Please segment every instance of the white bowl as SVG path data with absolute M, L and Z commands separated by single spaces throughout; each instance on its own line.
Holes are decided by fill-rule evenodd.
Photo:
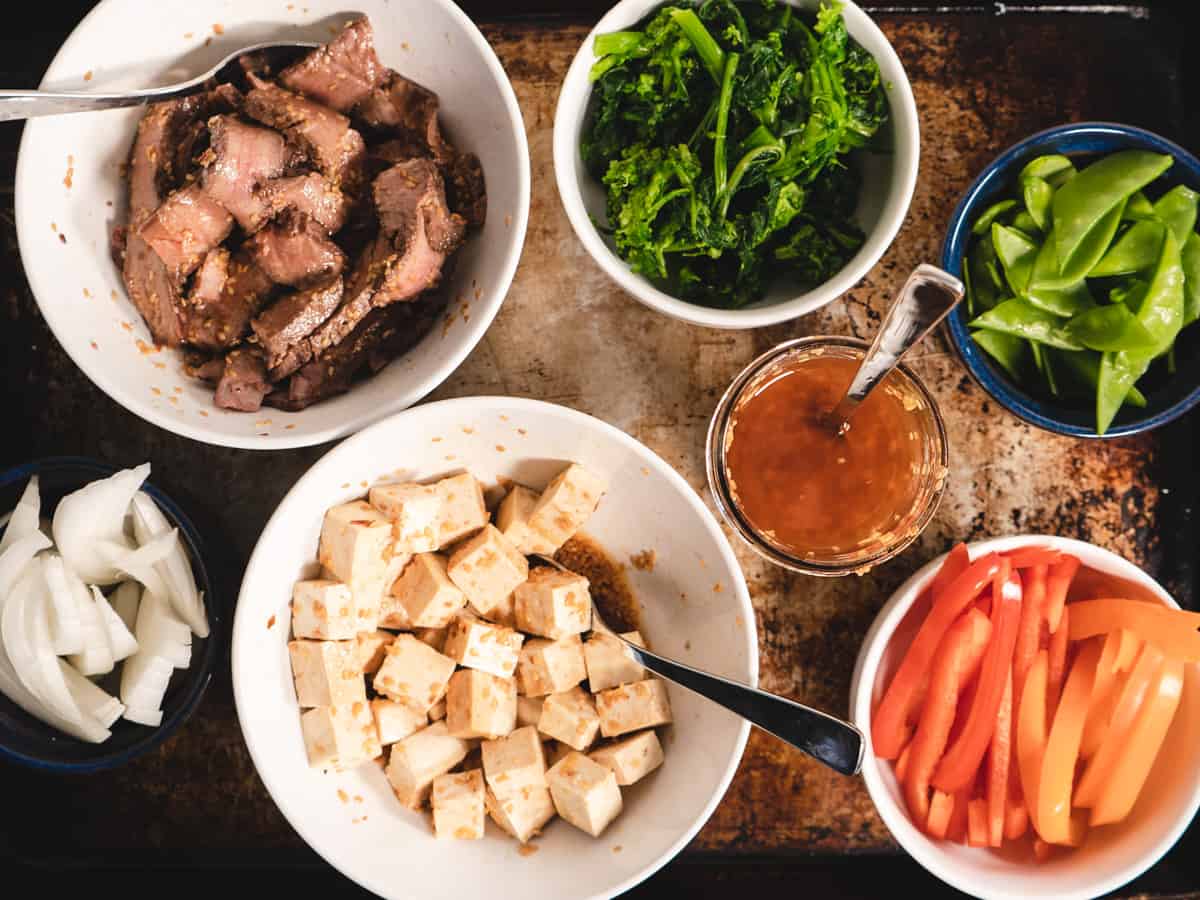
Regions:
M 621 0 L 604 16 L 584 40 L 566 75 L 556 108 L 553 139 L 554 161 L 558 190 L 575 233 L 598 265 L 619 285 L 646 306 L 681 320 L 708 327 L 734 329 L 760 327 L 793 319 L 837 299 L 866 275 L 886 251 L 902 224 L 915 189 L 919 158 L 919 121 L 909 81 L 893 48 L 873 20 L 853 2 L 843 2 L 843 14 L 849 34 L 877 59 L 889 98 L 894 151 L 888 154 L 863 153 L 863 185 L 855 218 L 866 235 L 866 242 L 842 270 L 826 282 L 798 295 L 796 286 L 777 279 L 763 299 L 739 310 L 711 308 L 681 300 L 661 291 L 618 256 L 611 240 L 597 230 L 596 223 L 607 222 L 605 191 L 587 172 L 578 149 L 591 89 L 588 73 L 594 61 L 593 41 L 597 35 L 632 27 L 662 4 L 662 0 Z M 814 10 L 821 0 L 785 0 L 800 9 Z
M 953 887 L 980 897 L 1013 900 L 1020 898 L 1092 898 L 1117 889 L 1150 868 L 1178 840 L 1200 807 L 1200 769 L 1193 752 L 1200 741 L 1200 664 L 1187 666 L 1182 700 L 1152 774 L 1127 821 L 1118 826 L 1101 828 L 1089 834 L 1083 846 L 1039 864 L 1002 858 L 995 851 L 932 840 L 911 823 L 891 762 L 879 760 L 871 753 L 870 716 L 918 625 L 915 617 L 906 617 L 944 560 L 944 554 L 925 565 L 894 592 L 867 632 L 851 683 L 851 716 L 866 737 L 868 747 L 862 773 L 873 802 L 896 841 L 926 869 Z M 1073 554 L 1081 560 L 1081 578 L 1096 573 L 1123 579 L 1139 599 L 1155 599 L 1171 607 L 1179 607 L 1161 586 L 1133 564 L 1107 550 L 1084 542 L 1059 537 L 1025 535 L 988 540 L 969 545 L 971 557 L 1031 545 L 1047 546 Z
M 419 345 L 350 392 L 295 413 L 265 408 L 260 413 L 238 413 L 214 407 L 211 387 L 184 375 L 180 355 L 172 351 L 152 352 L 151 336 L 126 294 L 120 274 L 109 257 L 109 237 L 113 226 L 123 222 L 127 203 L 120 167 L 126 161 L 141 109 L 42 117 L 26 124 L 18 158 L 15 195 L 16 222 L 23 266 L 42 312 L 59 342 L 84 373 L 115 401 L 146 420 L 181 435 L 214 444 L 270 449 L 309 445 L 341 437 L 421 399 L 450 375 L 482 337 L 509 289 L 523 243 L 529 207 L 530 166 L 523 122 L 514 92 L 496 56 L 475 25 L 449 0 L 361 0 L 353 8 L 370 15 L 381 60 L 439 93 L 444 127 L 457 146 L 480 155 L 487 183 L 489 210 L 484 229 L 471 237 L 459 256 L 446 313 Z M 117 90 L 169 83 L 201 72 L 238 47 L 265 40 L 323 40 L 350 15 L 339 0 L 307 0 L 288 5 L 278 0 L 155 0 L 104 0 L 76 27 L 51 64 L 41 85 L 42 89 Z
M 482 397 L 444 401 L 414 408 L 369 428 L 330 451 L 297 482 L 267 524 L 247 568 L 237 606 L 232 645 L 233 682 L 239 720 L 254 763 L 276 803 L 299 834 L 331 864 L 368 889 L 391 899 L 487 897 L 491 900 L 568 900 L 611 897 L 626 891 L 672 858 L 698 831 L 725 792 L 740 759 L 750 727 L 744 721 L 681 688 L 669 687 L 675 722 L 664 736 L 665 764 L 643 782 L 624 790 L 625 811 L 597 841 L 559 820 L 551 823 L 532 856 L 519 856 L 517 844 L 491 824 L 482 841 L 436 841 L 425 816 L 400 808 L 379 766 L 369 764 L 348 772 L 323 774 L 307 765 L 286 647 L 291 584 L 312 568 L 324 510 L 361 495 L 378 480 L 431 479 L 466 468 L 488 485 L 506 477 L 540 488 L 569 459 L 607 476 L 611 488 L 585 529 L 619 562 L 650 548 L 657 554 L 652 571 L 628 570 L 632 585 L 643 605 L 642 624 L 651 646 L 669 656 L 752 685 L 757 680 L 757 652 L 753 612 L 743 575 L 715 520 L 685 481 L 654 453 L 615 428 L 571 409 L 530 400 Z M 338 789 L 365 802 L 342 804 Z

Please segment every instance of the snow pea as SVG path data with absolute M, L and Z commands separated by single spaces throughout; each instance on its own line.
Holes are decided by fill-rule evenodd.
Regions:
M 1180 184 L 1168 191 L 1154 203 L 1153 208 L 1155 214 L 1172 232 L 1177 242 L 1182 245 L 1193 231 L 1197 218 L 1197 206 L 1200 195 L 1185 185 Z
M 1071 256 L 1065 260 L 1059 256 L 1059 278 L 1069 284 L 1085 277 L 1101 258 L 1112 242 L 1120 223 L 1125 201 L 1121 201 L 1095 223 L 1094 227 L 1084 234 Z M 1054 238 L 1053 230 L 1046 243 L 1050 243 Z M 1059 246 L 1056 242 L 1056 252 Z
M 1070 317 L 1084 312 L 1095 305 L 1086 281 L 1080 280 L 1073 285 L 1063 288 L 1052 288 L 1038 287 L 1030 284 L 1021 296 L 1034 306 L 1056 315 Z
M 1081 387 L 1086 389 L 1094 396 L 1099 380 L 1101 361 L 1101 354 L 1095 351 L 1056 351 L 1056 358 L 1064 363 L 1065 369 L 1079 382 Z M 1131 386 L 1123 401 L 1127 405 L 1139 408 L 1145 408 L 1147 404 L 1146 398 L 1136 386 Z
M 1021 232 L 1032 240 L 1042 231 L 1036 220 L 1032 217 L 1028 211 L 1023 209 L 1013 217 L 1010 227 Z
M 993 248 L 1002 265 L 1005 278 L 1012 291 L 1017 294 L 1022 293 L 1028 284 L 1038 250 L 1037 246 L 1025 235 L 1019 231 L 996 222 L 992 226 L 991 232 Z
M 1026 164 L 1019 176 L 1019 182 L 1028 177 L 1035 177 L 1044 180 L 1053 188 L 1059 188 L 1077 174 L 1075 167 L 1071 160 L 1067 156 L 1054 154 L 1037 157 Z
M 1128 278 L 1119 282 L 1109 290 L 1108 299 L 1110 303 L 1124 303 L 1132 310 L 1138 308 L 1145 293 L 1149 286 L 1148 282 L 1140 278 Z
M 1088 273 L 1088 277 L 1107 277 L 1133 273 L 1148 269 L 1156 263 L 1160 255 L 1165 228 L 1161 222 L 1151 219 L 1136 222 L 1108 248 L 1104 255 Z
M 1127 150 L 1108 155 L 1087 166 L 1055 193 L 1052 205 L 1056 251 L 1061 266 L 1067 265 L 1076 255 L 1087 236 L 1115 211 L 1118 223 L 1126 201 L 1131 194 L 1144 187 L 1165 172 L 1172 164 L 1172 156 L 1139 150 Z
M 989 236 L 984 237 L 972 247 L 964 262 L 964 283 L 967 289 L 968 309 L 971 314 L 992 308 L 1001 296 L 1001 291 L 1004 287 L 1003 279 L 996 268 L 996 256 Z
M 970 327 L 996 331 L 1066 350 L 1081 350 L 1085 347 L 1066 332 L 1064 320 L 1035 306 L 1020 298 L 1009 298 L 969 322 Z
M 1042 178 L 1028 174 L 1020 179 L 1020 183 L 1025 209 L 1039 231 L 1044 232 L 1048 230 L 1050 219 L 1050 209 L 1054 191 L 1052 187 Z
M 973 340 L 1015 380 L 1020 381 L 1028 365 L 1028 353 L 1030 345 L 1024 340 L 1002 332 L 985 330 L 979 330 L 972 333 Z
M 1127 202 L 1123 217 L 1126 221 L 1134 221 L 1155 218 L 1153 206 L 1143 192 L 1139 190 L 1133 193 Z
M 1181 254 L 1181 261 L 1184 273 L 1184 291 L 1185 295 L 1183 325 L 1188 325 L 1200 319 L 1200 236 L 1194 232 L 1189 234 L 1183 246 Z
M 1036 368 L 1046 382 L 1050 394 L 1056 398 L 1059 394 L 1058 385 L 1051 359 L 1049 355 L 1050 348 L 1031 341 L 1030 346 Z
M 980 236 L 988 233 L 993 222 L 997 220 L 1000 216 L 1017 206 L 1017 201 L 1010 198 L 995 203 L 990 206 L 981 214 L 972 227 L 972 234 Z
M 1086 348 L 1099 351 L 1150 350 L 1156 346 L 1156 339 L 1124 304 L 1095 307 L 1072 318 L 1065 326 L 1066 333 Z

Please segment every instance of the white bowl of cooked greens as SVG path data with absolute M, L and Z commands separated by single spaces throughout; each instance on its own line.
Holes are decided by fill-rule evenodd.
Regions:
M 915 184 L 919 153 L 918 121 L 912 92 L 898 57 L 877 25 L 856 5 L 815 0 L 745 4 L 724 0 L 622 0 L 592 29 L 570 67 L 559 98 L 554 127 L 554 160 L 559 191 L 574 231 L 601 268 L 623 288 L 651 308 L 691 323 L 722 328 L 758 327 L 792 319 L 838 298 L 869 271 L 892 242 L 908 209 Z

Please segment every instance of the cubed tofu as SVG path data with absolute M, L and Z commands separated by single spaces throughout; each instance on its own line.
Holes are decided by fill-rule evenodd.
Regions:
M 365 698 L 365 688 L 354 641 L 328 641 L 292 640 L 288 645 L 298 702 L 301 707 L 341 706 Z
M 433 705 L 445 695 L 447 684 L 455 668 L 455 662 L 410 635 L 400 634 L 387 648 L 384 661 L 375 675 L 372 684 L 374 690 L 390 699 L 407 704 L 422 713 L 427 713 Z
M 507 791 L 527 786 L 545 787 L 545 758 L 539 733 L 535 727 L 524 727 L 515 730 L 507 736 L 482 742 L 481 749 L 484 773 L 488 783 L 493 789 Z
M 381 623 L 386 627 L 436 628 L 445 627 L 465 604 L 466 599 L 463 593 L 448 577 L 445 559 L 436 553 L 421 553 L 415 555 L 392 586 L 391 594 L 403 610 L 403 615 L 395 618 L 386 615 Z M 389 614 L 396 604 L 388 603 Z
M 419 628 L 413 629 L 412 633 L 414 637 L 436 650 L 442 652 L 444 648 L 449 629 L 448 626 L 439 628 Z
M 297 638 L 308 638 L 322 640 L 342 640 L 354 638 L 359 630 L 354 599 L 349 586 L 338 582 L 325 580 L 307 580 L 294 583 L 292 595 L 292 633 Z
M 556 641 L 542 638 L 531 638 L 525 641 L 521 649 L 517 669 L 518 690 L 524 695 L 533 697 L 566 691 L 582 682 L 586 675 L 583 645 L 578 635 L 571 635 Z
M 548 542 L 532 534 L 527 527 L 528 519 L 539 498 L 538 493 L 522 485 L 514 484 L 502 500 L 496 512 L 496 527 L 512 545 L 524 554 L 552 552 Z
M 524 637 L 513 629 L 485 622 L 469 614 L 464 613 L 455 618 L 449 627 L 442 652 L 462 665 L 505 678 L 512 678 L 516 669 Z
M 659 679 L 648 679 L 597 693 L 595 701 L 600 720 L 601 734 L 606 737 L 613 737 L 671 722 L 672 718 L 666 685 Z
M 380 744 L 389 745 L 405 738 L 426 726 L 429 722 L 428 717 L 406 704 L 380 698 L 370 700 L 370 706 Z
M 325 514 L 320 539 L 318 558 L 323 567 L 333 573 L 337 580 L 348 585 L 354 596 L 360 631 L 374 629 L 378 621 L 380 600 L 389 562 L 393 555 L 391 523 L 368 503 L 360 500 L 330 508 Z
M 442 496 L 435 486 L 411 483 L 379 485 L 371 488 L 368 496 L 370 504 L 391 522 L 396 550 L 412 554 L 436 551 L 439 545 L 438 532 L 442 508 Z
M 471 607 L 484 618 L 507 624 L 513 623 L 513 590 L 527 579 L 529 570 L 527 559 L 494 526 L 487 524 L 476 534 L 459 544 L 451 556 L 446 569 L 449 579 L 462 591 Z
M 480 738 L 493 739 L 512 733 L 516 723 L 517 695 L 515 681 L 472 669 L 462 669 L 451 675 L 446 697 L 447 710 L 446 723 L 449 734 L 462 738 Z
M 607 487 L 605 480 L 574 462 L 556 476 L 544 490 L 528 516 L 526 526 L 533 537 L 526 539 L 544 543 L 537 552 L 552 554 L 577 532 L 594 511 Z
M 482 773 L 478 768 L 467 771 L 440 775 L 435 778 L 432 784 L 432 805 L 435 833 L 439 839 L 452 839 L 475 840 L 482 839 L 484 834 L 485 788 Z
M 625 684 L 642 680 L 646 677 L 644 668 L 629 656 L 620 640 L 610 634 L 593 631 L 584 645 L 583 649 L 590 691 L 595 693 Z M 644 646 L 644 642 L 638 631 L 623 633 L 621 637 L 639 646 Z
M 576 751 L 568 745 L 560 741 L 549 739 L 545 745 L 545 749 L 547 768 L 552 767 L 567 755 Z
M 543 702 L 541 698 L 519 695 L 517 701 L 516 727 L 532 726 L 536 727 L 541 714 Z
M 301 716 L 301 728 L 310 765 L 315 768 L 328 768 L 347 769 L 379 756 L 382 751 L 373 719 L 364 694 L 363 699 L 334 706 L 323 706 L 307 710 Z
M 559 815 L 571 824 L 597 838 L 622 810 L 622 796 L 613 772 L 578 752 L 571 752 L 549 770 L 546 777 L 554 805 Z
M 588 754 L 591 759 L 614 772 L 618 786 L 627 786 L 635 783 L 661 765 L 665 759 L 659 739 L 653 730 L 647 730 L 595 750 Z
M 477 531 L 489 522 L 481 484 L 469 473 L 462 474 L 441 480 L 435 486 L 440 495 L 442 502 L 438 528 L 438 548 L 445 547 Z
M 599 718 L 591 696 L 581 688 L 577 686 L 567 691 L 545 697 L 537 728 L 543 734 L 556 739 L 578 750 L 586 750 L 596 739 L 600 725 Z
M 555 640 L 587 631 L 591 626 L 591 605 L 588 581 L 583 576 L 546 567 L 532 570 L 528 580 L 515 589 L 515 613 L 517 627 L 522 631 Z
M 433 781 L 438 776 L 450 771 L 466 757 L 469 747 L 467 742 L 448 733 L 444 722 L 436 722 L 392 745 L 386 775 L 400 803 L 411 809 L 420 809 L 428 798 Z
M 362 632 L 355 636 L 356 656 L 361 665 L 363 675 L 373 675 L 381 665 L 386 654 L 386 648 L 395 640 L 395 635 L 391 632 L 380 630 L 376 630 L 372 632 Z
M 555 809 L 548 788 L 528 785 L 517 789 L 501 789 L 497 791 L 489 787 L 485 791 L 485 803 L 488 813 L 499 827 L 522 843 L 526 843 L 540 831 L 555 815 Z
M 445 719 L 447 714 L 447 703 L 445 697 L 436 703 L 429 709 L 428 717 L 430 721 L 437 721 Z

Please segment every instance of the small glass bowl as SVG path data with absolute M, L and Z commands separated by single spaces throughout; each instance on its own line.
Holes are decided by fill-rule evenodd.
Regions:
M 736 377 L 719 402 L 709 426 L 706 450 L 707 474 L 711 492 L 724 519 L 754 551 L 771 562 L 792 571 L 819 576 L 859 575 L 901 552 L 922 532 L 934 515 L 944 492 L 948 466 L 948 449 L 944 425 L 935 400 L 914 373 L 901 363 L 896 370 L 901 389 L 911 391 L 918 409 L 923 410 L 921 438 L 923 454 L 919 492 L 913 509 L 874 543 L 865 543 L 845 553 L 806 553 L 800 557 L 755 528 L 740 509 L 734 497 L 726 461 L 732 423 L 742 401 L 785 366 L 819 355 L 835 355 L 861 361 L 869 345 L 865 341 L 842 337 L 806 337 L 782 343 L 755 359 Z

